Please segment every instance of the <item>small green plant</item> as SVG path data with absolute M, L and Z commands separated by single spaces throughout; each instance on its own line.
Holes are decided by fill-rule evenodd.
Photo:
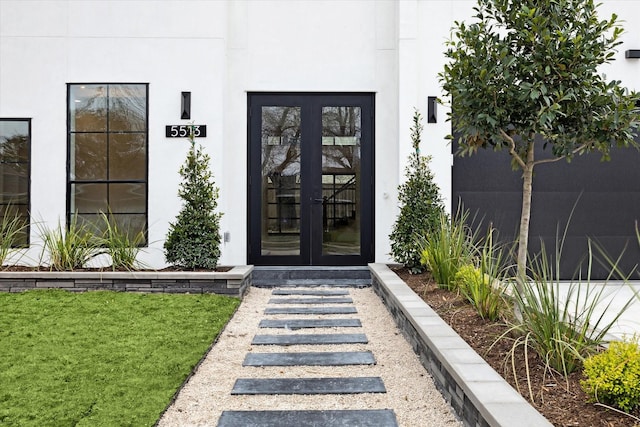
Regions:
M 470 289 L 466 288 L 466 296 L 473 299 L 473 303 L 481 317 L 492 320 L 497 320 L 501 315 L 508 305 L 505 296 L 505 281 L 509 276 L 509 267 L 506 262 L 505 252 L 504 247 L 495 240 L 493 235 L 498 232 L 490 226 L 485 237 L 482 241 L 477 243 L 479 262 L 479 268 L 482 274 L 483 282 L 478 286 Z
M 8 258 L 13 252 L 24 244 L 25 238 L 25 234 L 28 229 L 28 222 L 15 211 L 12 216 L 7 208 L 7 212 L 2 217 L 0 221 L 0 265 L 4 265 Z
M 220 241 L 219 222 L 221 214 L 216 212 L 219 189 L 214 184 L 212 174 L 209 169 L 209 156 L 203 152 L 201 146 L 196 145 L 192 128 L 189 136 L 190 148 L 185 163 L 181 168 L 179 172 L 183 179 L 178 193 L 183 202 L 183 206 L 174 223 L 171 222 L 164 247 L 167 262 L 186 269 L 215 269 L 220 255 Z
M 461 210 L 451 221 L 445 213 L 440 214 L 437 228 L 423 238 L 420 262 L 429 269 L 435 280 L 440 286 L 449 289 L 455 289 L 455 276 L 461 266 L 472 262 L 477 251 L 474 243 L 475 235 L 467 225 L 468 212 Z
M 84 223 L 78 223 L 77 215 L 73 215 L 69 224 L 66 230 L 58 223 L 57 228 L 51 229 L 44 226 L 40 227 L 40 233 L 43 244 L 43 249 L 41 255 L 41 264 L 49 265 L 50 269 L 54 270 L 63 271 L 74 270 L 83 268 L 89 260 L 104 252 L 101 248 L 101 239 L 97 238 L 88 225 Z M 49 260 L 44 260 L 47 255 Z
M 444 207 L 438 186 L 434 182 L 434 177 L 429 167 L 430 157 L 420 155 L 420 147 L 422 126 L 420 113 L 415 109 L 411 131 L 412 146 L 414 150 L 409 159 L 409 163 L 405 171 L 406 181 L 398 187 L 400 211 L 389 237 L 391 242 L 391 254 L 396 261 L 403 264 L 413 273 L 420 273 L 423 269 L 421 262 L 421 251 L 418 237 L 430 233 L 439 226 L 439 217 L 444 214 Z
M 140 231 L 133 236 L 129 233 L 121 229 L 116 222 L 111 216 L 101 212 L 103 223 L 104 231 L 101 238 L 101 244 L 105 249 L 106 253 L 110 256 L 112 262 L 111 266 L 113 270 L 134 270 L 138 268 L 138 264 L 136 259 L 141 247 L 145 240 L 144 232 Z
M 591 356 L 584 361 L 584 374 L 586 379 L 581 382 L 581 386 L 591 401 L 614 406 L 628 413 L 640 405 L 640 349 L 637 338 L 627 341 L 617 341 L 611 342 L 608 348 L 601 353 Z
M 493 321 L 499 318 L 503 310 L 505 303 L 500 289 L 497 285 L 498 281 L 471 264 L 460 266 L 455 276 L 456 286 L 460 292 L 471 304 L 482 318 Z

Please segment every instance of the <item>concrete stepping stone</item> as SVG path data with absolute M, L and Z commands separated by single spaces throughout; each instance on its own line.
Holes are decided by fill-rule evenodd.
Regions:
M 362 327 L 361 323 L 359 319 L 291 319 L 275 320 L 265 319 L 260 322 L 259 327 L 262 328 L 281 328 L 295 330 L 307 328 L 322 328 L 345 327 Z
M 359 352 L 314 352 L 292 353 L 248 353 L 243 362 L 243 366 L 333 366 L 356 365 L 372 365 L 376 363 L 371 351 L 361 351 Z
M 276 289 L 272 291 L 272 295 L 298 295 L 321 296 L 334 296 L 349 295 L 349 292 L 346 290 L 315 290 L 293 289 Z
M 337 304 L 349 304 L 353 303 L 352 298 L 328 297 L 320 298 L 273 298 L 268 301 L 268 304 L 328 304 L 332 303 Z
M 218 421 L 218 427 L 235 427 L 239 426 L 264 427 L 309 427 L 313 426 L 334 427 L 346 427 L 350 426 L 367 427 L 398 427 L 394 411 L 387 409 L 380 410 L 332 410 L 264 411 L 224 411 Z
M 289 345 L 320 345 L 343 344 L 367 344 L 368 340 L 365 334 L 297 334 L 293 335 L 256 335 L 252 341 L 252 345 L 280 345 L 284 346 Z
M 329 314 L 350 314 L 357 313 L 356 307 L 349 307 L 321 306 L 319 307 L 267 307 L 264 312 L 266 314 L 316 314 L 320 315 Z
M 345 394 L 370 393 L 386 393 L 386 389 L 381 378 L 377 377 L 350 377 L 348 378 L 298 378 L 256 379 L 237 379 L 231 392 L 232 395 L 270 395 L 281 394 L 286 395 Z
M 256 335 L 251 343 L 254 345 L 311 345 L 334 344 L 367 344 L 369 341 L 365 334 L 297 334 L 295 335 Z

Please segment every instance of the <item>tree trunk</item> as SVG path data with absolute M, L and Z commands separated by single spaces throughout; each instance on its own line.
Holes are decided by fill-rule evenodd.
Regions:
M 534 142 L 532 141 L 529 147 L 525 164 L 523 170 L 522 207 L 521 213 L 518 243 L 516 283 L 516 293 L 522 295 L 527 277 L 527 268 L 528 246 L 529 229 L 531 210 L 532 188 L 534 161 Z M 522 322 L 523 318 L 519 305 L 516 303 L 514 306 L 514 315 L 517 321 Z
M 519 293 L 523 290 L 523 284 L 527 276 L 527 261 L 528 247 L 529 229 L 531 210 L 533 171 L 534 165 L 534 143 L 532 140 L 527 153 L 527 157 L 523 173 L 522 206 L 518 243 L 517 266 L 517 279 L 516 281 Z

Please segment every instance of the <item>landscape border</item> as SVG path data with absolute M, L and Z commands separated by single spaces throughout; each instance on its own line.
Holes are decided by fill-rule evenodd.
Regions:
M 242 297 L 251 285 L 253 265 L 234 266 L 226 272 L 184 271 L 16 271 L 0 271 L 0 292 L 19 292 L 35 289 L 51 289 L 56 288 L 79 292 L 98 290 L 162 293 L 212 293 L 229 296 Z
M 465 426 L 482 427 L 509 427 L 517 423 L 521 427 L 547 427 L 553 425 L 545 418 L 468 345 L 452 328 L 401 279 L 386 265 L 386 264 L 372 263 L 368 265 L 371 272 L 373 289 L 379 295 L 394 318 L 398 327 L 419 357 L 422 364 L 432 376 L 438 388 Z

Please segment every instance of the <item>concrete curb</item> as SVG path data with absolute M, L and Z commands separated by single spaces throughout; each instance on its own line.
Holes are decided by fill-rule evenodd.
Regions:
M 496 372 L 445 322 L 385 264 L 374 263 L 369 265 L 371 271 L 374 290 L 382 299 L 398 325 L 425 367 L 432 375 L 440 391 L 466 426 L 513 426 L 515 422 L 522 427 L 553 426 Z

